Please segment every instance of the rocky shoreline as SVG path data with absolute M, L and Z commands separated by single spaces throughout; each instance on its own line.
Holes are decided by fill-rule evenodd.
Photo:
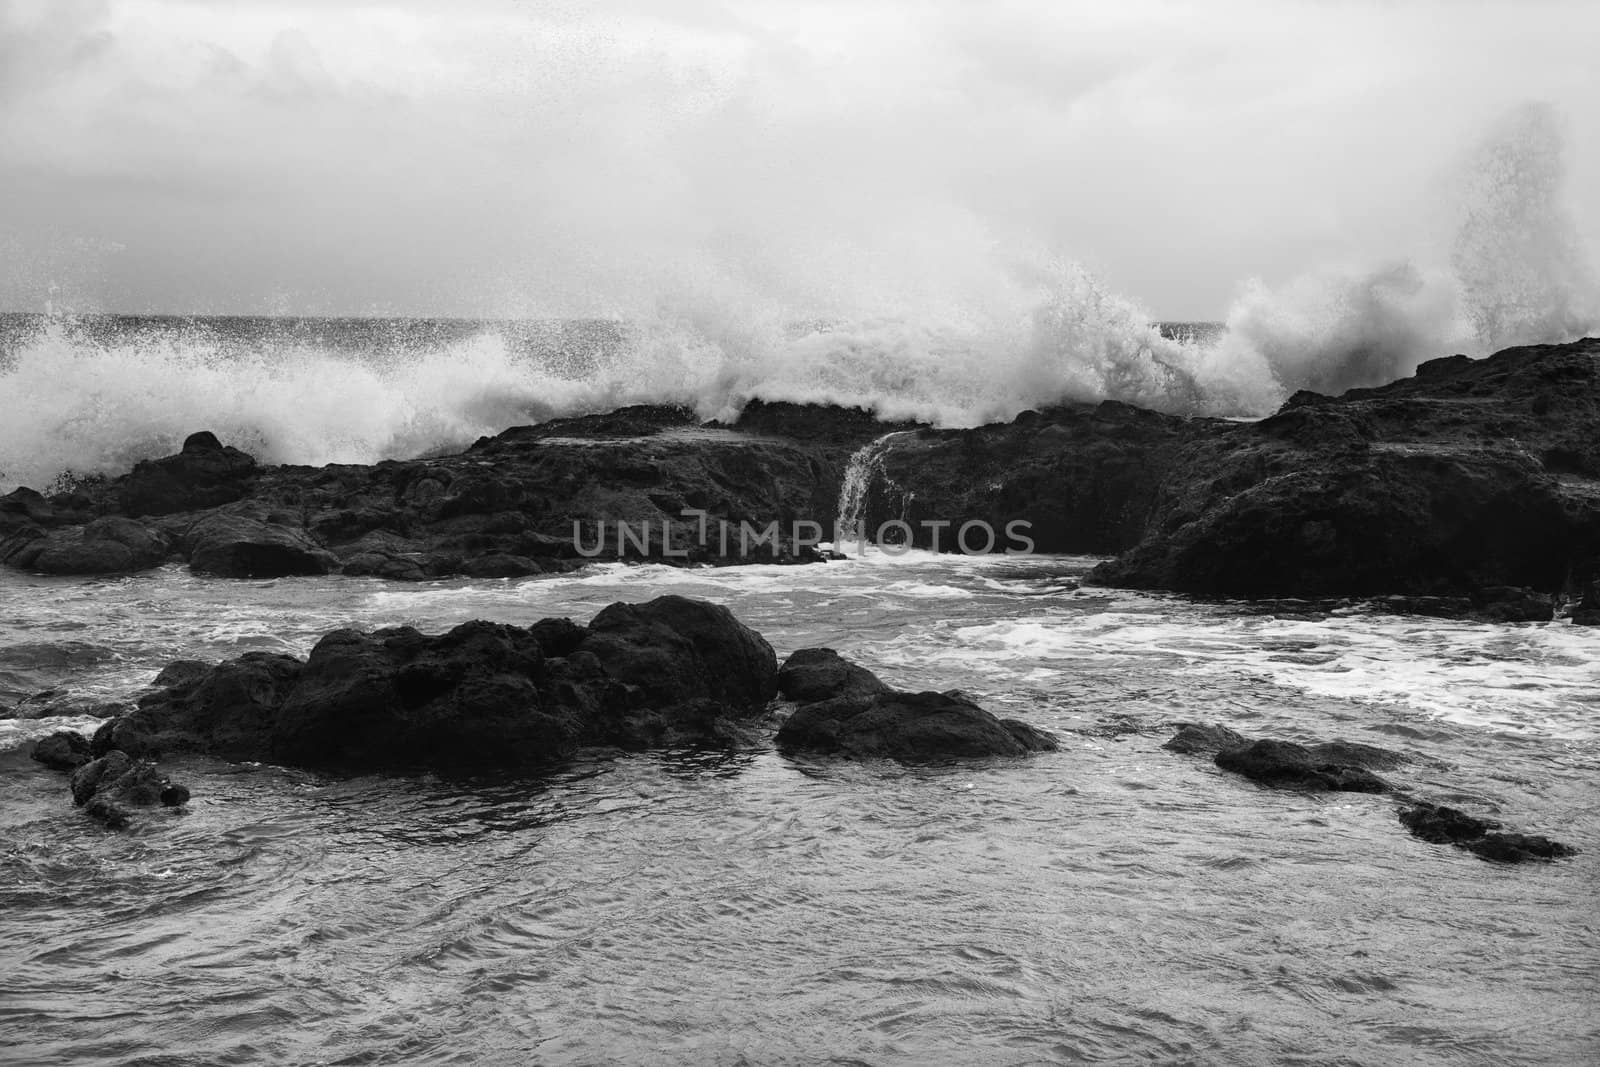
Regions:
M 1115 555 L 1089 575 L 1091 583 L 1219 597 L 1390 597 L 1390 607 L 1512 621 L 1550 618 L 1560 602 L 1574 605 L 1574 621 L 1600 623 L 1600 340 L 1511 349 L 1478 361 L 1457 356 L 1423 364 L 1412 378 L 1334 398 L 1298 392 L 1277 414 L 1256 422 L 1170 416 L 1113 402 L 1025 412 L 1011 422 L 955 431 L 879 423 L 866 411 L 756 401 L 732 425 L 701 424 L 684 408 L 644 407 L 513 428 L 457 454 L 371 465 L 267 466 L 201 430 L 175 455 L 141 463 L 121 478 L 85 479 L 49 496 L 24 488 L 0 498 L 0 563 L 46 574 L 120 574 L 182 560 L 198 573 L 238 578 L 341 574 L 403 580 L 519 576 L 572 569 L 592 560 L 642 559 L 670 563 L 809 562 L 821 558 L 809 541 L 830 539 L 846 481 L 856 481 L 858 516 L 870 531 L 888 524 L 922 548 L 1004 551 L 1008 542 L 955 538 L 969 522 L 1000 531 L 1021 522 L 1034 552 Z M 705 536 L 719 527 L 771 532 L 764 540 Z M 814 524 L 815 537 L 797 535 L 797 524 Z

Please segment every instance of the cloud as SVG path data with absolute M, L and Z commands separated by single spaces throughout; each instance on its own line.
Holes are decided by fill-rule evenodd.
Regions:
M 693 287 L 786 313 L 976 306 L 1014 282 L 1017 264 L 1053 253 L 1086 260 L 1160 315 L 1218 318 L 1241 278 L 1285 278 L 1323 262 L 1405 256 L 1440 238 L 1430 206 L 1444 173 L 1506 108 L 1533 97 L 1566 115 L 1573 187 L 1593 187 L 1600 162 L 1600 83 L 1586 46 L 1600 22 L 1591 4 L 1219 4 L 1200 9 L 1157 3 L 715 3 L 686 0 L 560 4 L 243 0 L 0 0 L 0 232 L 24 268 L 0 272 L 0 306 L 36 306 L 50 283 L 80 305 L 142 310 L 580 314 L 626 313 Z M 1575 241 L 1594 245 L 1600 204 L 1574 204 Z

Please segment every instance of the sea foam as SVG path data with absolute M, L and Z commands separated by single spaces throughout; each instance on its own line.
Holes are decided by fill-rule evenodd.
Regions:
M 778 299 L 724 275 L 690 273 L 670 291 L 601 323 L 486 322 L 451 328 L 356 330 L 340 322 L 244 320 L 249 330 L 218 319 L 88 324 L 66 316 L 46 316 L 0 345 L 0 492 L 22 484 L 44 489 L 65 475 L 116 474 L 141 459 L 173 452 L 187 434 L 205 428 L 266 462 L 316 464 L 401 458 L 454 449 L 513 425 L 644 402 L 686 405 L 706 418 L 731 418 L 752 398 L 864 407 L 883 417 L 968 427 L 1059 402 L 1114 399 L 1183 415 L 1257 416 L 1269 413 L 1297 388 L 1333 393 L 1409 375 L 1422 360 L 1459 352 L 1481 355 L 1514 344 L 1563 342 L 1600 330 L 1600 286 L 1564 205 L 1560 127 L 1549 110 L 1533 105 L 1510 115 L 1465 164 L 1456 234 L 1448 264 L 1324 265 L 1277 285 L 1245 281 L 1220 334 L 1171 337 L 1145 311 L 1072 261 L 1008 250 L 942 275 L 948 290 L 875 303 L 870 292 L 819 320 L 802 301 Z M 328 341 L 342 330 L 367 340 Z

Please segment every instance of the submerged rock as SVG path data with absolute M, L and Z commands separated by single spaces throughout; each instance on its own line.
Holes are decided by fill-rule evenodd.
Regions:
M 113 751 L 79 767 L 71 776 L 71 788 L 75 803 L 85 808 L 88 814 L 115 829 L 128 825 L 133 816 L 132 808 L 160 805 L 175 807 L 188 802 L 190 795 L 186 787 L 175 785 L 149 761 L 135 759 L 120 751 Z
M 1215 724 L 1203 724 L 1183 723 L 1176 735 L 1164 744 L 1163 748 L 1184 754 L 1201 754 L 1214 755 L 1221 750 L 1231 748 L 1241 748 L 1249 744 L 1249 739 L 1230 728 Z
M 1305 746 L 1277 740 L 1257 740 L 1244 746 L 1220 749 L 1213 758 L 1217 766 L 1264 784 L 1321 790 L 1378 793 L 1388 791 L 1388 784 L 1361 766 L 1324 758 Z
M 1272 740 L 1251 740 L 1221 725 L 1182 724 L 1177 734 L 1162 747 L 1186 754 L 1213 755 L 1216 765 L 1267 785 L 1317 790 L 1377 793 L 1392 792 L 1404 803 L 1398 818 L 1414 835 L 1431 842 L 1454 844 L 1493 861 L 1514 863 L 1529 859 L 1550 859 L 1574 855 L 1577 850 L 1546 838 L 1500 831 L 1498 823 L 1469 816 L 1456 809 L 1416 800 L 1370 772 L 1369 768 L 1394 768 L 1413 761 L 1412 757 L 1381 747 L 1339 740 L 1308 745 Z
M 804 649 L 793 654 L 778 674 L 782 695 L 802 703 L 779 729 L 776 740 L 784 749 L 861 758 L 892 758 L 910 762 L 995 756 L 1017 756 L 1059 747 L 1050 734 L 1016 720 L 1001 720 L 967 697 L 954 691 L 910 693 L 892 690 L 869 671 L 841 658 L 832 649 Z
M 1399 820 L 1416 837 L 1432 843 L 1449 843 L 1492 861 L 1506 863 L 1518 863 L 1530 860 L 1547 860 L 1575 855 L 1577 849 L 1544 837 L 1502 831 L 1498 822 L 1476 818 L 1454 808 L 1425 802 L 1399 811 Z

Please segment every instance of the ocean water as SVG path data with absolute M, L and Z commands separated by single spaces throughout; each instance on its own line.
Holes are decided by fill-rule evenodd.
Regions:
M 141 686 L 172 657 L 222 658 L 257 648 L 302 654 L 328 628 L 410 623 L 435 632 L 471 617 L 521 623 L 674 592 L 723 602 L 785 653 L 813 644 L 836 647 L 902 687 L 967 690 L 992 709 L 1058 732 L 1063 749 L 1021 760 L 926 767 L 789 758 L 771 749 L 593 755 L 543 777 L 344 777 L 191 758 L 168 767 L 195 795 L 183 812 L 155 812 L 129 832 L 107 832 L 72 808 L 63 777 L 33 765 L 17 746 L 60 722 L 0 722 L 0 1059 L 28 1064 L 763 1063 L 1581 1064 L 1600 1060 L 1600 933 L 1592 916 L 1600 866 L 1600 678 L 1593 635 L 1563 623 L 1504 626 L 1374 614 L 1362 605 L 1231 605 L 1076 586 L 1092 560 L 868 553 L 830 565 L 702 570 L 604 566 L 553 578 L 398 585 L 354 578 L 204 581 L 177 567 L 116 579 L 54 579 L 0 572 L 0 701 L 48 685 L 111 697 Z M 1160 747 L 1175 720 L 1221 721 L 1254 736 L 1365 741 L 1414 753 L 1420 762 L 1391 776 L 1426 796 L 1579 846 L 1571 860 L 1509 868 L 1408 836 L 1386 797 L 1271 791 Z

